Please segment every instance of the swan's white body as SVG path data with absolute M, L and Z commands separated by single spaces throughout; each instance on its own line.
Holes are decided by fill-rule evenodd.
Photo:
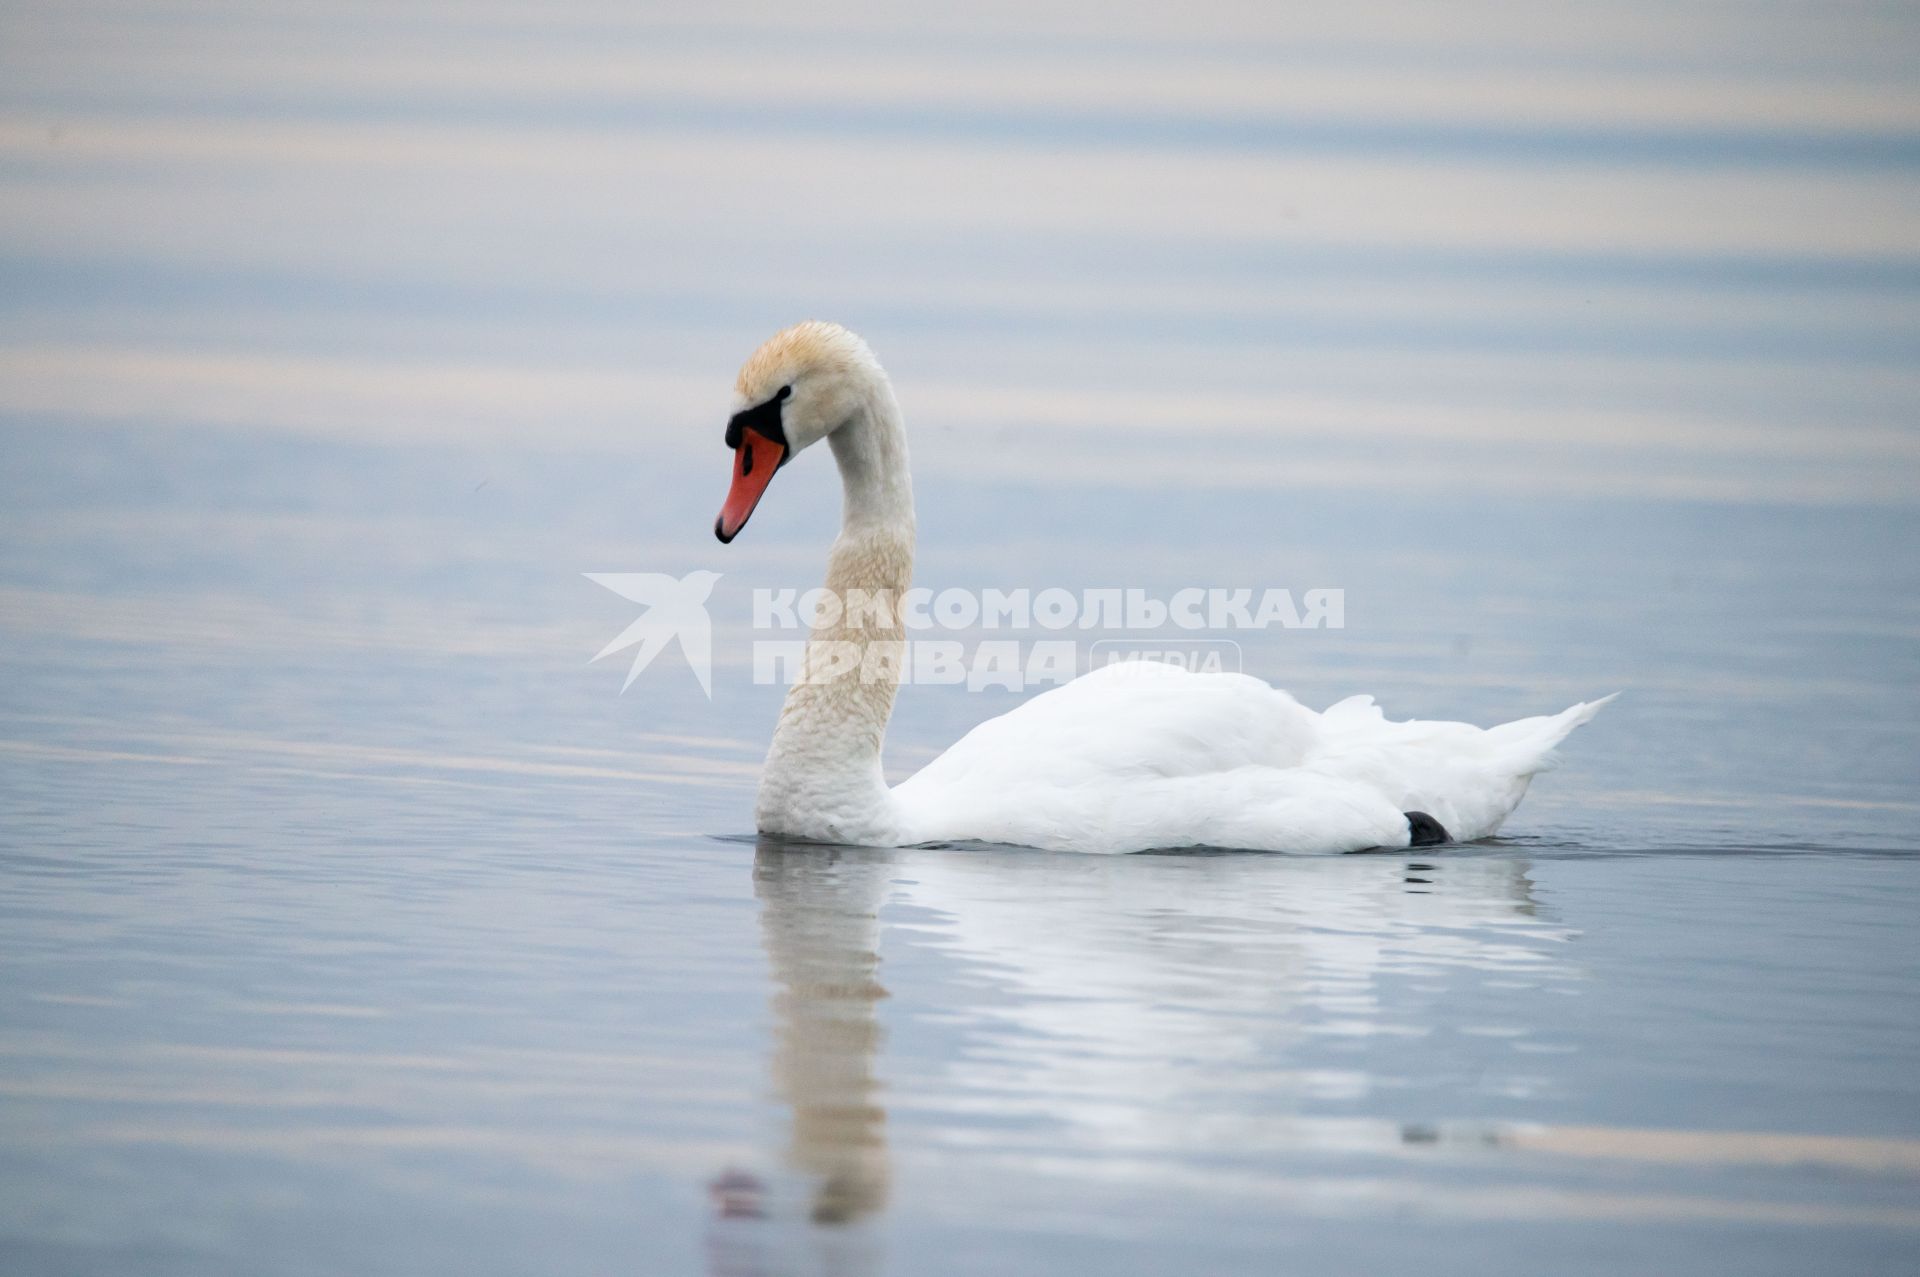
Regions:
M 1389 722 L 1368 696 L 1352 697 L 1319 714 L 1249 674 L 1195 673 L 1151 661 L 1101 668 L 980 725 L 893 792 L 915 840 L 973 838 L 1067 850 L 1133 850 L 1196 845 L 1301 852 L 1334 852 L 1408 845 L 1408 811 L 1426 811 L 1461 841 L 1490 836 L 1514 809 L 1554 745 L 1598 710 L 1597 702 L 1487 730 L 1452 722 Z
M 1109 666 L 1035 697 L 1008 714 L 981 724 L 914 776 L 890 790 L 881 771 L 881 747 L 898 680 L 873 677 L 870 661 L 835 675 L 828 652 L 900 642 L 897 616 L 866 614 L 815 627 L 802 676 L 786 699 L 763 774 L 756 812 L 760 831 L 827 842 L 895 846 L 937 841 L 980 840 L 1065 851 L 1114 853 L 1187 845 L 1323 853 L 1409 845 L 1408 811 L 1427 811 L 1461 842 L 1497 831 L 1567 734 L 1594 715 L 1604 700 L 1487 729 L 1451 722 L 1389 722 L 1369 697 L 1352 697 L 1319 714 L 1257 678 L 1238 674 L 1202 674 L 1150 662 Z M 829 555 L 826 588 L 845 600 L 855 591 L 898 599 L 909 586 L 915 528 L 904 428 L 887 378 L 862 341 L 836 325 L 808 323 L 778 334 L 750 359 L 739 377 L 736 423 L 772 421 L 757 442 L 781 461 L 823 437 L 829 439 L 846 488 L 842 530 Z M 756 480 L 750 454 L 717 528 L 724 541 L 736 534 L 771 476 L 763 451 Z

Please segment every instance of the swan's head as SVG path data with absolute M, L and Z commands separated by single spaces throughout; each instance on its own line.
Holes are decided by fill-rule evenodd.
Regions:
M 871 351 L 858 336 L 837 324 L 811 320 L 786 329 L 769 339 L 746 361 L 737 378 L 733 414 L 726 430 L 726 443 L 734 452 L 732 485 L 714 528 L 722 543 L 730 542 L 746 523 L 777 470 L 799 452 L 838 429 L 866 405 L 877 379 L 884 377 Z

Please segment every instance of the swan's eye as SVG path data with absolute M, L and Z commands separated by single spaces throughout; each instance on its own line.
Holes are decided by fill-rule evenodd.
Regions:
M 786 386 L 773 396 L 757 405 L 734 414 L 728 424 L 725 436 L 726 447 L 737 449 L 741 447 L 749 429 L 780 445 L 783 450 L 788 449 L 786 436 L 781 419 L 781 403 L 791 395 L 791 386 Z

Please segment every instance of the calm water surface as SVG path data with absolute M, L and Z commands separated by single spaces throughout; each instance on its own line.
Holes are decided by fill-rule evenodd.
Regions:
M 1354 18 L 1113 6 L 1100 32 L 1026 5 L 960 22 L 864 10 L 550 8 L 539 21 L 486 6 L 301 8 L 17 5 L 0 22 L 0 1269 L 34 1274 L 1275 1272 L 1911 1272 L 1920 1261 L 1920 432 L 1920 128 L 1904 11 L 1587 5 L 1578 24 L 1475 6 Z M 757 842 L 751 795 L 781 693 L 751 681 L 751 589 L 815 583 L 838 499 L 824 456 L 791 467 L 736 545 L 712 543 L 732 369 L 774 327 L 814 312 L 860 327 L 891 367 L 913 431 L 924 585 L 1010 588 L 1340 587 L 1346 628 L 1242 634 L 1244 666 L 1318 706 L 1370 691 L 1396 716 L 1502 720 L 1621 690 L 1495 842 L 1424 855 L 1068 857 L 997 848 L 834 850 Z M 582 572 L 717 570 L 713 698 L 670 654 L 621 695 L 618 662 L 587 662 L 634 610 Z M 901 695 L 887 762 L 903 776 L 1013 694 L 915 686 Z

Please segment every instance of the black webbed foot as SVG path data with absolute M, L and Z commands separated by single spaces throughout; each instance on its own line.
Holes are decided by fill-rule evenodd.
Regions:
M 1409 846 L 1416 847 L 1434 846 L 1452 842 L 1451 836 L 1442 824 L 1429 814 L 1418 811 L 1404 812 L 1409 825 L 1411 838 Z

